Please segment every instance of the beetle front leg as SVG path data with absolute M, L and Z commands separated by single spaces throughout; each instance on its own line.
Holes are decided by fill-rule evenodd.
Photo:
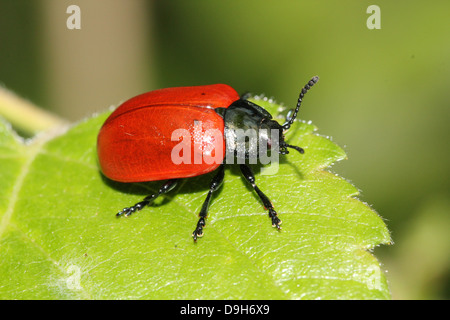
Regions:
M 200 218 L 197 224 L 197 226 L 192 235 L 195 242 L 197 238 L 203 236 L 203 228 L 206 223 L 205 219 L 206 219 L 208 212 L 209 205 L 211 198 L 212 194 L 219 189 L 223 182 L 224 178 L 224 163 L 219 168 L 217 173 L 212 180 L 210 185 L 210 189 L 199 214 Z
M 144 200 L 135 204 L 134 206 L 124 208 L 115 215 L 119 217 L 123 215 L 127 217 L 128 216 L 137 211 L 139 211 L 146 206 L 152 203 L 159 195 L 164 194 L 172 190 L 177 184 L 178 180 L 176 179 L 171 179 L 173 180 L 169 180 L 162 185 L 159 190 L 158 193 L 150 195 L 144 198 Z
M 256 192 L 263 203 L 264 207 L 268 210 L 269 210 L 269 218 L 270 216 L 272 222 L 272 226 L 278 228 L 276 229 L 281 230 L 281 226 L 280 226 L 282 222 L 278 217 L 276 212 L 270 200 L 257 186 L 255 182 L 255 177 L 251 169 L 248 165 L 242 164 L 241 163 L 240 168 L 242 173 L 246 180 L 251 184 L 253 188 Z

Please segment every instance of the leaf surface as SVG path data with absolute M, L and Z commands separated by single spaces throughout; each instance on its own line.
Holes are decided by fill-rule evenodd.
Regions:
M 203 237 L 195 244 L 191 237 L 213 173 L 185 180 L 173 191 L 157 200 L 155 204 L 127 218 L 116 219 L 115 213 L 124 207 L 132 205 L 159 188 L 161 182 L 126 184 L 109 181 L 100 174 L 96 156 L 96 140 L 99 129 L 110 112 L 106 112 L 75 125 L 63 133 L 39 136 L 27 143 L 18 138 L 4 121 L 0 122 L 0 272 L 0 299 L 352 299 L 385 299 L 391 296 L 379 263 L 370 252 L 375 246 L 390 243 L 390 235 L 382 219 L 368 206 L 356 198 L 358 190 L 344 179 L 325 170 L 332 164 L 346 157 L 344 151 L 328 139 L 315 133 L 316 128 L 310 123 L 295 122 L 287 135 L 288 143 L 301 146 L 306 150 L 302 155 L 294 151 L 281 158 L 277 175 L 264 175 L 255 169 L 257 185 L 269 196 L 283 222 L 281 232 L 272 227 L 266 211 L 251 187 L 240 175 L 237 167 L 227 166 L 224 186 L 213 196 Z M 266 101 L 257 102 L 271 112 L 279 107 Z

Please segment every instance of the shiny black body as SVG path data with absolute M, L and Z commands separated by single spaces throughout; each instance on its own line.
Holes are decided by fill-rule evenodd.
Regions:
M 217 108 L 216 111 L 223 117 L 225 125 L 224 134 L 226 142 L 226 162 L 229 163 L 229 160 L 237 159 L 237 163 L 241 164 L 245 162 L 243 159 L 258 158 L 262 147 L 268 150 L 275 148 L 277 153 L 280 146 L 284 145 L 283 127 L 277 122 L 272 119 L 272 115 L 263 108 L 252 102 L 244 99 L 241 99 L 234 102 L 227 108 Z

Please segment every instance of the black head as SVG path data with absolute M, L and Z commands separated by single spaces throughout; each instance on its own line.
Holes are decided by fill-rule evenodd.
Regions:
M 278 143 L 278 152 L 283 155 L 289 153 L 288 148 L 294 149 L 301 153 L 305 153 L 301 147 L 290 145 L 285 142 L 284 132 L 288 130 L 294 121 L 298 113 L 304 96 L 309 89 L 320 79 L 316 76 L 311 79 L 302 89 L 299 96 L 296 107 L 293 111 L 289 112 L 283 125 L 272 119 L 272 115 L 263 108 L 254 103 L 247 100 L 244 97 L 232 103 L 228 108 L 220 110 L 215 110 L 224 117 L 225 127 L 225 136 L 227 143 L 227 152 L 233 151 L 234 156 L 245 154 L 245 158 L 248 159 L 252 150 L 252 145 L 250 142 L 253 134 L 256 139 L 254 146 L 257 150 L 253 150 L 256 156 L 261 145 L 267 146 L 271 148 Z M 272 136 L 273 132 L 278 132 L 278 136 Z

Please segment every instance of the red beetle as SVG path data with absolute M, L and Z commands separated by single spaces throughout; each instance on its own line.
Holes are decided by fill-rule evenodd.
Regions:
M 280 126 L 265 109 L 247 100 L 248 96 L 239 96 L 235 90 L 229 86 L 222 84 L 161 89 L 139 95 L 120 105 L 108 118 L 103 125 L 98 135 L 97 148 L 100 167 L 104 175 L 110 179 L 121 182 L 137 182 L 167 180 L 156 194 L 149 195 L 140 202 L 119 212 L 117 216 L 127 216 L 151 203 L 160 195 L 168 192 L 176 186 L 178 179 L 202 175 L 217 169 L 217 173 L 211 181 L 210 189 L 199 214 L 200 218 L 193 233 L 194 240 L 203 235 L 203 230 L 212 193 L 221 186 L 224 176 L 224 164 L 238 160 L 242 174 L 255 190 L 269 213 L 273 226 L 280 229 L 281 222 L 268 197 L 257 186 L 251 169 L 246 163 L 255 156 L 257 160 L 260 155 L 256 150 L 263 150 L 262 145 L 281 154 L 289 153 L 287 148 L 292 148 L 303 154 L 302 148 L 285 143 L 283 132 L 290 128 L 298 113 L 304 94 L 318 81 L 318 77 L 314 77 L 302 88 L 295 110 L 289 114 L 284 124 Z M 244 138 L 248 132 L 254 132 L 257 139 L 251 140 Z M 252 150 L 252 141 L 257 142 Z

